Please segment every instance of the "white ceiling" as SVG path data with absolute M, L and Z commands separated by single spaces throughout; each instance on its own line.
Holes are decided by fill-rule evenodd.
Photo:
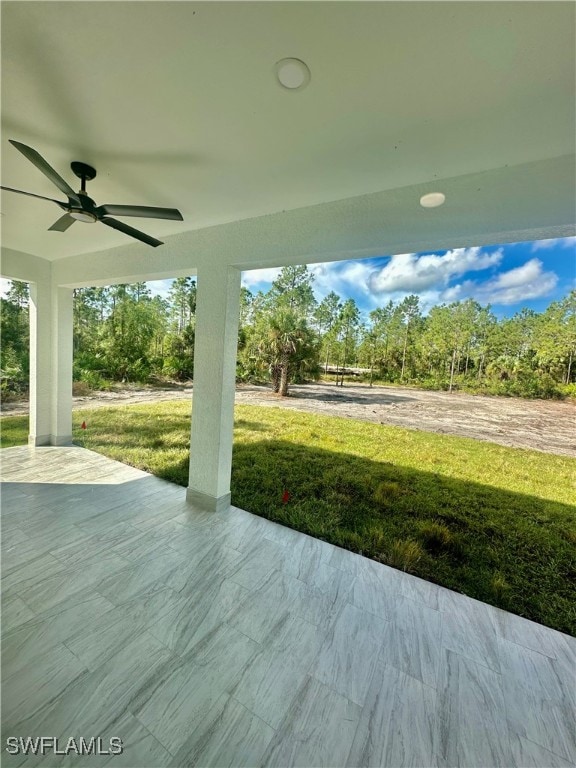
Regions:
M 441 180 L 574 154 L 575 118 L 575 5 L 563 2 L 234 2 L 88 2 L 2 2 L 2 184 L 57 198 L 58 190 L 7 141 L 10 137 L 36 148 L 75 188 L 78 182 L 69 169 L 70 160 L 80 160 L 96 166 L 99 176 L 87 187 L 95 202 L 179 207 L 184 223 L 131 218 L 124 221 L 162 239 L 168 235 L 370 193 L 429 183 L 442 190 Z M 101 225 L 76 224 L 65 233 L 45 231 L 62 213 L 52 204 L 4 192 L 2 196 L 2 242 L 5 247 L 51 259 L 103 250 L 131 242 L 127 237 Z M 307 89 L 290 93 L 276 82 L 273 65 L 283 57 L 297 57 L 308 63 L 312 76 Z M 505 214 L 510 194 L 493 189 L 492 203 Z M 554 175 L 545 179 L 553 195 Z

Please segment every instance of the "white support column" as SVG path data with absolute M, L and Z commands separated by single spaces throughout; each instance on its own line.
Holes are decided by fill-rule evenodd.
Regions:
M 189 485 L 187 492 L 187 501 L 202 508 L 217 512 L 230 506 L 230 486 L 234 414 L 235 383 L 241 272 L 231 267 L 214 266 L 199 267 L 197 275 L 197 294 L 193 396 Z
M 29 445 L 65 445 L 72 443 L 72 368 L 73 334 L 72 289 L 52 287 L 49 282 L 31 283 L 30 290 L 30 414 Z

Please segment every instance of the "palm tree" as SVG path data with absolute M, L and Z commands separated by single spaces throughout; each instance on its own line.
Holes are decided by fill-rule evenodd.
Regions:
M 290 308 L 283 308 L 271 316 L 266 346 L 269 356 L 273 387 L 274 391 L 283 397 L 288 395 L 288 387 L 295 361 L 301 351 L 313 343 L 313 335 L 307 324 L 305 317 Z

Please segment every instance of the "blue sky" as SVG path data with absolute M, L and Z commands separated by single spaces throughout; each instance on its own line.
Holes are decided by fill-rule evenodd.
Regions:
M 399 301 L 409 294 L 418 294 L 425 312 L 437 304 L 473 298 L 483 305 L 490 304 L 498 317 L 509 316 L 525 307 L 541 312 L 553 301 L 563 297 L 576 286 L 576 237 L 560 239 L 429 252 L 418 254 L 407 254 L 325 264 L 308 265 L 315 277 L 314 286 L 316 298 L 320 300 L 332 290 L 344 298 L 354 298 L 365 317 L 375 308 L 384 305 L 390 300 Z M 279 271 L 274 268 L 243 273 L 243 283 L 250 291 L 267 290 Z
M 561 239 L 457 249 L 416 254 L 404 254 L 367 259 L 308 265 L 314 276 L 314 292 L 319 301 L 332 290 L 344 298 L 354 298 L 366 320 L 371 310 L 392 300 L 396 302 L 411 294 L 418 294 L 425 313 L 434 305 L 472 297 L 483 305 L 490 304 L 498 317 L 510 316 L 524 307 L 541 312 L 553 301 L 563 297 L 576 286 L 576 237 Z M 269 268 L 242 273 L 242 282 L 251 292 L 267 291 L 281 269 Z M 150 282 L 153 293 L 167 296 L 172 280 Z

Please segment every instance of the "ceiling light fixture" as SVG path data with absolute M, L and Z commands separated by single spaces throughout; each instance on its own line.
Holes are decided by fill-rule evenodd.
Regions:
M 444 194 L 440 192 L 434 192 L 423 195 L 420 199 L 420 206 L 427 208 L 433 208 L 438 207 L 444 204 L 446 198 Z
M 302 61 L 296 58 L 284 58 L 276 63 L 275 70 L 277 78 L 281 86 L 290 90 L 300 90 L 307 86 L 311 78 L 311 74 L 307 65 Z
M 69 216 L 76 220 L 87 223 L 93 223 L 97 221 L 96 215 L 86 211 L 74 210 L 69 211 Z

